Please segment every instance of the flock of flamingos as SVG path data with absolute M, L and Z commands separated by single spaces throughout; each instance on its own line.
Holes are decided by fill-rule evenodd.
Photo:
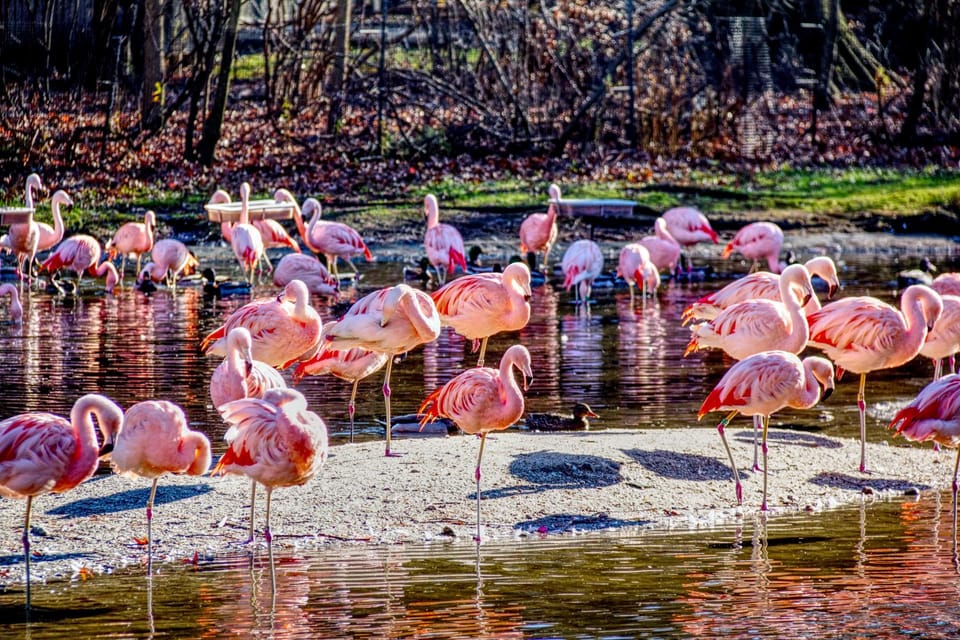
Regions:
M 487 433 L 513 426 L 524 414 L 524 390 L 533 373 L 530 352 L 520 343 L 507 348 L 496 368 L 484 367 L 488 337 L 522 329 L 530 319 L 531 267 L 514 261 L 501 271 L 469 272 L 462 237 L 454 226 L 440 222 L 437 198 L 426 195 L 424 248 L 438 284 L 430 292 L 402 283 L 376 290 L 357 300 L 341 318 L 323 323 L 309 297 L 335 295 L 339 280 L 337 263 L 372 254 L 358 233 L 343 223 L 322 220 L 320 202 L 308 197 L 301 209 L 289 191 L 276 190 L 274 200 L 292 205 L 299 243 L 275 220 L 250 220 L 250 185 L 241 185 L 239 222 L 221 224 L 246 280 L 254 280 L 270 246 L 291 249 L 271 271 L 280 295 L 255 300 L 231 313 L 201 344 L 205 354 L 224 358 L 210 379 L 211 400 L 229 427 L 226 451 L 210 473 L 241 474 L 251 478 L 250 540 L 254 535 L 254 499 L 258 483 L 267 490 L 265 537 L 269 542 L 272 489 L 304 484 L 320 471 L 328 452 L 327 428 L 299 391 L 289 388 L 278 370 L 297 365 L 292 379 L 329 373 L 354 383 L 348 411 L 352 422 L 358 381 L 382 369 L 386 424 L 391 424 L 390 379 L 395 357 L 436 339 L 444 326 L 472 341 L 479 362 L 427 395 L 420 408 L 421 424 L 447 417 L 464 432 L 481 437 L 475 470 L 478 543 L 480 536 L 480 465 Z M 868 372 L 900 366 L 920 354 L 937 361 L 935 380 L 895 416 L 890 426 L 911 440 L 960 445 L 960 375 L 941 375 L 940 361 L 960 351 L 960 274 L 942 274 L 929 285 L 912 285 L 903 290 L 899 309 L 870 296 L 838 298 L 821 306 L 810 278 L 826 280 L 830 298 L 840 288 L 834 263 L 828 256 L 789 266 L 778 262 L 784 234 L 774 223 L 759 222 L 745 225 L 723 249 L 723 258 L 739 251 L 746 259 L 767 264 L 690 304 L 681 318 L 692 334 L 686 354 L 717 348 L 736 360 L 701 405 L 698 418 L 716 410 L 726 413 L 717 427 L 732 467 L 737 503 L 742 503 L 742 484 L 723 430 L 738 413 L 755 419 L 754 467 L 758 469 L 756 437 L 759 432 L 764 476 L 762 510 L 767 510 L 767 431 L 770 415 L 785 407 L 810 408 L 829 395 L 843 370 L 860 375 L 858 401 L 861 435 L 860 471 L 867 472 L 865 442 L 865 382 Z M 77 399 L 68 418 L 34 411 L 0 421 L 0 495 L 27 500 L 22 540 L 29 593 L 31 503 L 36 495 L 69 490 L 91 477 L 106 455 L 116 471 L 152 480 L 147 508 L 148 558 L 152 544 L 151 519 L 158 478 L 166 473 L 207 474 L 212 463 L 210 444 L 205 435 L 190 430 L 182 409 L 165 399 L 140 402 L 124 410 L 103 395 L 89 394 Z M 54 227 L 30 219 L 10 225 L 0 245 L 16 256 L 18 284 L 0 284 L 0 296 L 10 296 L 9 317 L 18 322 L 22 290 L 35 286 L 34 261 L 39 252 L 51 251 L 38 269 L 54 278 L 61 269 L 105 278 L 108 292 L 122 282 L 127 256 L 136 256 L 137 281 L 176 284 L 177 278 L 199 266 L 188 248 L 175 239 L 154 240 L 156 217 L 148 211 L 142 223 L 125 223 L 103 249 L 94 237 L 78 234 L 65 239 L 60 207 L 72 204 L 68 194 L 58 190 L 51 198 Z M 654 294 L 662 278 L 680 272 L 682 250 L 699 242 L 720 242 L 706 217 L 694 208 L 672 208 L 655 220 L 654 233 L 621 248 L 617 274 L 645 296 Z M 571 243 L 562 257 L 563 287 L 584 305 L 605 263 L 600 246 L 587 238 Z M 551 184 L 548 211 L 527 216 L 519 228 L 519 248 L 536 266 L 546 267 L 556 238 L 560 188 Z M 32 209 L 41 178 L 33 174 L 26 181 L 26 208 Z M 230 203 L 227 192 L 217 191 L 209 203 Z M 827 356 L 798 357 L 809 345 Z M 385 456 L 393 456 L 390 428 L 386 428 Z M 957 468 L 952 489 L 956 532 Z

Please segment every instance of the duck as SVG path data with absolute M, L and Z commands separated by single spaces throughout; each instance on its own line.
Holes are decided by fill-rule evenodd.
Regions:
M 931 285 L 933 281 L 933 275 L 937 270 L 936 266 L 931 262 L 929 258 L 925 257 L 921 261 L 919 268 L 909 269 L 898 272 L 897 277 L 897 288 L 902 289 L 915 284 L 923 284 L 927 286 Z
M 417 436 L 435 436 L 440 435 L 445 436 L 457 434 L 459 429 L 450 418 L 441 417 L 421 427 L 422 414 L 405 414 L 391 417 L 391 431 L 394 435 Z
M 203 285 L 203 296 L 210 298 L 221 298 L 240 295 L 245 296 L 250 296 L 252 289 L 252 285 L 244 281 L 230 281 L 223 278 L 218 278 L 214 269 L 209 266 L 202 271 Z
M 427 289 L 434 281 L 434 274 L 428 258 L 426 256 L 422 256 L 419 261 L 417 267 L 407 266 L 403 266 L 403 279 L 409 281 L 419 281 L 423 289 Z
M 527 428 L 533 431 L 566 431 L 589 430 L 589 422 L 586 418 L 599 418 L 597 414 L 593 412 L 589 405 L 579 401 L 573 406 L 573 416 L 554 413 L 529 413 L 525 421 Z
M 468 251 L 467 266 L 467 273 L 473 274 L 476 273 L 483 273 L 496 271 L 495 267 L 483 265 L 480 257 L 483 252 L 482 248 L 476 245 L 472 245 Z

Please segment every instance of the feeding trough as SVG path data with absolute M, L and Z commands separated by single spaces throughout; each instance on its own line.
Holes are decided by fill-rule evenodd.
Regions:
M 633 217 L 636 201 L 621 199 L 568 199 L 564 198 L 557 201 L 558 213 L 565 216 L 583 217 L 628 218 Z
M 33 207 L 0 207 L 0 224 L 9 225 L 28 222 L 35 211 Z
M 250 221 L 265 219 L 282 220 L 291 219 L 294 214 L 294 203 L 284 202 L 269 199 L 249 201 L 247 207 Z M 236 223 L 240 221 L 240 214 L 242 206 L 242 202 L 230 202 L 228 203 L 209 203 L 204 205 L 210 221 L 215 222 L 221 222 Z

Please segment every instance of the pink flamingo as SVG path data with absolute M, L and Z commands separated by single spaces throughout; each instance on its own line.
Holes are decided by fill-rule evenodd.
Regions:
M 69 420 L 46 412 L 29 412 L 13 416 L 0 422 L 0 495 L 9 498 L 27 498 L 26 513 L 22 541 L 26 566 L 27 606 L 30 600 L 30 518 L 33 497 L 49 492 L 59 493 L 72 489 L 92 476 L 98 467 L 100 455 L 108 453 L 111 441 L 121 429 L 123 414 L 121 408 L 103 395 L 89 394 L 81 397 L 74 403 Z M 91 416 L 95 416 L 104 440 L 104 449 L 99 448 Z
M 651 261 L 659 271 L 665 270 L 671 275 L 675 274 L 681 253 L 681 246 L 673 237 L 667 229 L 666 221 L 662 217 L 656 219 L 654 223 L 654 235 L 642 237 L 639 243 L 648 250 Z
M 11 323 L 18 324 L 22 323 L 23 308 L 19 296 L 18 288 L 9 283 L 0 284 L 0 299 L 5 295 L 9 295 L 10 299 L 9 306 L 9 318 Z
M 445 283 L 446 275 L 453 273 L 458 265 L 465 274 L 467 270 L 464 245 L 462 237 L 458 230 L 451 225 L 439 222 L 439 210 L 437 198 L 432 194 L 428 194 L 424 200 L 424 214 L 426 222 L 426 230 L 424 238 L 424 245 L 428 260 L 438 274 L 438 281 L 441 286 Z
M 99 242 L 91 236 L 83 234 L 78 234 L 64 240 L 57 248 L 40 266 L 40 272 L 49 272 L 54 274 L 62 269 L 72 270 L 78 274 L 78 289 L 84 273 L 89 271 L 93 275 L 100 276 L 104 273 L 96 273 L 101 253 L 101 248 Z
M 739 252 L 746 258 L 753 262 L 750 272 L 756 271 L 759 260 L 766 259 L 769 271 L 775 274 L 780 273 L 781 269 L 779 261 L 779 256 L 784 240 L 783 232 L 778 225 L 768 222 L 754 222 L 742 227 L 722 251 L 722 257 L 726 259 L 735 252 Z
M 120 275 L 114 264 L 107 259 L 95 268 L 91 269 L 92 275 L 99 278 L 105 276 L 105 292 L 112 294 L 116 286 L 120 280 Z
M 338 259 L 343 259 L 353 272 L 357 274 L 357 269 L 353 264 L 351 258 L 358 255 L 363 255 L 368 262 L 373 259 L 372 254 L 357 231 L 345 223 L 321 220 L 322 208 L 319 201 L 314 198 L 307 198 L 303 206 L 302 215 L 311 217 L 304 238 L 308 248 L 317 253 L 323 254 L 327 262 L 327 267 L 339 283 Z
M 716 317 L 723 309 L 743 301 L 757 299 L 780 300 L 779 285 L 780 275 L 768 272 L 755 272 L 731 282 L 720 290 L 703 296 L 684 310 L 682 316 L 683 326 L 692 321 L 710 320 Z M 818 256 L 804 263 L 810 275 L 819 277 L 828 284 L 828 299 L 832 298 L 840 286 L 835 263 L 832 259 L 826 256 Z M 813 294 L 804 306 L 804 313 L 807 315 L 821 308 L 820 300 Z
M 183 242 L 173 239 L 164 239 L 156 241 L 151 252 L 151 260 L 146 264 L 138 275 L 138 284 L 149 278 L 152 282 L 157 283 L 164 281 L 175 292 L 178 279 L 182 276 L 190 275 L 199 266 L 199 262 L 192 254 Z
M 928 333 L 924 342 L 920 349 L 919 355 L 929 358 L 934 361 L 934 380 L 939 379 L 942 373 L 942 362 L 944 358 L 949 358 L 949 373 L 953 373 L 955 353 L 960 352 L 960 297 L 953 295 L 941 295 L 943 306 L 943 311 Z
M 335 298 L 339 296 L 338 280 L 334 279 L 325 266 L 315 256 L 298 253 L 293 253 L 283 256 L 273 272 L 273 281 L 276 286 L 283 287 L 294 279 L 304 282 L 312 295 Z
M 662 216 L 666 223 L 667 228 L 671 236 L 683 247 L 690 247 L 700 242 L 710 241 L 717 245 L 719 239 L 706 217 L 697 209 L 690 207 L 678 207 L 667 210 Z M 688 275 L 692 270 L 692 263 L 688 255 L 687 266 Z
M 125 263 L 129 254 L 135 254 L 137 260 L 136 271 L 138 275 L 141 271 L 142 254 L 152 251 L 154 244 L 154 237 L 156 226 L 156 215 L 154 211 L 149 210 L 145 213 L 143 222 L 127 222 L 120 226 L 106 246 L 106 250 L 111 261 L 115 259 L 118 254 L 122 256 L 120 272 L 121 276 L 125 273 Z
M 603 255 L 598 244 L 591 240 L 581 239 L 571 244 L 566 251 L 562 260 L 562 270 L 565 275 L 564 286 L 565 290 L 569 291 L 571 287 L 575 287 L 575 299 L 578 304 L 587 304 L 592 288 L 592 284 L 596 277 L 602 272 L 603 264 Z
M 147 575 L 152 574 L 152 519 L 154 502 L 159 478 L 166 473 L 204 475 L 211 465 L 211 449 L 209 440 L 204 434 L 189 429 L 186 416 L 180 406 L 165 400 L 136 402 L 124 414 L 122 427 L 114 442 L 110 456 L 113 470 L 124 475 L 152 479 L 152 485 L 146 506 L 148 557 Z
M 17 257 L 17 274 L 20 279 L 30 281 L 32 277 L 33 263 L 38 249 L 40 234 L 39 228 L 31 213 L 28 217 L 27 221 L 10 225 L 7 236 L 7 243 L 10 249 Z M 34 205 L 34 191 L 44 189 L 39 175 L 33 173 L 27 177 L 25 187 L 25 206 L 32 209 Z
M 352 383 L 352 388 L 348 406 L 348 413 L 350 421 L 350 441 L 353 442 L 354 432 L 355 402 L 359 381 L 375 373 L 385 366 L 390 355 L 357 347 L 344 350 L 339 350 L 326 345 L 311 358 L 299 364 L 293 375 L 293 380 L 296 385 L 305 375 L 316 375 L 329 374 Z M 325 324 L 320 341 L 324 342 L 325 334 L 336 322 L 332 321 Z
M 254 271 L 264 255 L 264 244 L 260 231 L 250 223 L 249 210 L 248 206 L 250 193 L 250 184 L 244 181 L 240 186 L 241 206 L 239 222 L 233 225 L 231 231 L 231 247 L 244 275 L 244 279 L 253 284 L 254 280 Z
M 920 391 L 916 398 L 898 412 L 889 425 L 889 429 L 896 429 L 896 435 L 903 435 L 907 440 L 921 442 L 932 440 L 936 444 L 958 449 L 958 455 L 954 470 L 952 485 L 954 547 L 956 552 L 958 488 L 958 471 L 960 467 L 960 411 L 960 375 L 948 374 L 930 383 Z
M 492 431 L 504 430 L 517 422 L 523 415 L 525 406 L 523 393 L 532 377 L 531 358 L 528 350 L 523 345 L 513 345 L 507 349 L 500 361 L 499 369 L 480 367 L 468 369 L 428 395 L 417 412 L 422 415 L 421 426 L 440 418 L 449 418 L 466 434 L 480 434 L 480 443 L 475 472 L 476 487 L 477 525 L 475 540 L 480 543 L 481 460 L 486 437 Z M 524 376 L 523 391 L 518 385 L 513 372 L 515 368 Z
M 431 294 L 439 313 L 442 326 L 450 326 L 458 334 L 473 341 L 474 352 L 479 347 L 478 367 L 482 367 L 489 337 L 500 332 L 518 331 L 526 327 L 530 318 L 531 272 L 525 263 L 510 263 L 501 273 L 490 272 L 467 275 L 452 281 Z
M 309 303 L 310 294 L 305 284 L 297 279 L 288 283 L 281 294 L 277 296 L 255 300 L 234 311 L 222 325 L 207 335 L 201 343 L 201 349 L 208 355 L 226 356 L 227 337 L 233 328 L 242 326 L 249 330 L 252 340 L 252 354 L 254 358 L 270 366 L 284 368 L 301 359 L 311 356 L 318 345 L 322 326 L 320 315 Z
M 834 388 L 834 369 L 832 363 L 822 357 L 812 356 L 800 360 L 794 353 L 772 350 L 754 354 L 733 364 L 704 401 L 698 413 L 698 420 L 711 411 L 731 411 L 717 426 L 728 456 L 734 476 L 737 505 L 742 504 L 742 488 L 737 467 L 725 435 L 725 428 L 738 413 L 749 416 L 760 416 L 762 424 L 763 480 L 763 496 L 760 511 L 767 511 L 767 434 L 770 415 L 785 407 L 804 409 L 812 407 L 829 396 Z
M 779 279 L 780 301 L 764 299 L 748 300 L 726 308 L 712 320 L 690 326 L 692 337 L 685 351 L 684 356 L 702 349 L 720 349 L 733 358 L 739 360 L 756 353 L 776 349 L 798 354 L 805 348 L 809 337 L 810 330 L 802 307 L 814 293 L 809 273 L 803 265 L 796 264 L 788 266 Z
M 277 220 L 262 218 L 264 219 L 253 220 L 251 224 L 260 232 L 264 248 L 261 258 L 267 265 L 268 269 L 272 271 L 273 266 L 265 249 L 287 247 L 299 254 L 302 250 L 296 241 Z M 209 204 L 227 203 L 231 202 L 229 193 L 219 188 L 210 198 Z M 227 222 L 221 222 L 221 230 L 224 240 L 232 246 L 232 230 L 235 223 Z M 295 202 L 293 196 L 286 189 L 280 189 L 275 193 L 283 195 L 273 197 L 277 201 Z
M 65 230 L 64 224 L 60 208 L 63 205 L 72 206 L 73 202 L 69 195 L 63 190 L 57 190 L 51 198 L 51 211 L 54 224 L 53 226 L 43 222 L 37 222 L 39 237 L 37 247 L 37 252 L 48 250 L 56 246 L 63 238 Z
M 433 341 L 439 336 L 441 327 L 440 315 L 432 298 L 424 292 L 403 284 L 399 284 L 372 292 L 354 303 L 343 317 L 325 331 L 325 341 L 321 349 L 333 347 L 339 351 L 357 347 L 388 355 L 383 386 L 386 414 L 386 456 L 394 455 L 391 451 L 391 399 L 390 379 L 394 356 L 402 354 L 422 344 Z
M 902 293 L 899 310 L 880 300 L 869 296 L 850 297 L 834 301 L 808 316 L 810 331 L 810 344 L 824 351 L 838 366 L 838 379 L 842 374 L 842 369 L 861 374 L 857 401 L 860 423 L 861 449 L 860 472 L 866 472 L 865 440 L 866 436 L 865 407 L 865 380 L 868 372 L 897 367 L 913 359 L 920 351 L 928 332 L 942 313 L 943 305 L 940 295 L 925 285 L 911 285 Z
M 326 460 L 328 452 L 328 438 L 326 425 L 316 413 L 308 410 L 306 400 L 300 392 L 293 389 L 268 389 L 261 398 L 249 398 L 232 401 L 221 407 L 223 419 L 231 425 L 226 435 L 229 445 L 210 475 L 238 474 L 245 475 L 266 488 L 267 494 L 265 537 L 268 543 L 272 542 L 270 515 L 272 491 L 278 487 L 302 486 L 319 472 Z M 251 510 L 251 522 L 254 515 Z
M 640 243 L 629 243 L 622 248 L 619 255 L 617 274 L 627 282 L 629 288 L 631 307 L 634 303 L 634 288 L 636 284 L 640 284 L 642 288 L 642 296 L 645 300 L 649 288 L 655 293 L 660 283 L 659 273 L 655 264 L 651 261 L 648 249 Z
M 548 190 L 549 198 L 547 213 L 534 213 L 529 215 L 522 221 L 519 231 L 521 253 L 525 256 L 529 252 L 543 252 L 542 268 L 545 272 L 548 267 L 548 258 L 550 251 L 558 237 L 557 214 L 557 204 L 561 197 L 560 186 L 551 183 Z
M 936 291 L 942 295 L 953 295 L 960 296 L 960 273 L 956 272 L 946 272 L 934 278 L 930 286 Z

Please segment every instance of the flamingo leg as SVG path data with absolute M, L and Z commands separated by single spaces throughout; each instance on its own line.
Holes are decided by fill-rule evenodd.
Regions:
M 866 373 L 861 373 L 860 385 L 858 393 L 857 404 L 859 413 L 860 427 L 861 451 L 861 459 L 859 469 L 861 473 L 867 473 L 866 462 L 865 443 L 866 433 L 865 410 L 865 385 Z
M 250 513 L 249 535 L 247 543 L 252 543 L 254 540 L 254 520 L 255 508 L 256 486 L 256 481 L 252 479 L 251 486 Z
M 630 296 L 630 303 L 631 309 L 634 305 L 635 301 L 634 292 L 634 288 L 633 284 L 628 283 L 629 290 Z
M 351 395 L 348 406 L 348 411 L 350 422 L 350 442 L 354 443 L 354 427 L 355 405 L 355 401 L 359 380 L 358 378 L 353 384 Z M 390 431 L 390 427 L 388 422 L 387 430 Z
M 954 556 L 957 552 L 957 528 L 958 516 L 957 512 L 958 502 L 958 488 L 960 488 L 958 484 L 958 471 L 960 471 L 960 448 L 958 448 L 957 460 L 955 464 L 954 474 L 952 484 L 953 520 L 953 542 Z
M 402 455 L 391 451 L 391 391 L 389 383 L 393 362 L 392 355 L 387 361 L 385 379 L 383 386 L 383 393 L 385 401 L 386 415 L 386 425 L 385 429 L 386 437 L 386 442 L 385 457 L 393 457 Z
M 479 357 L 478 358 L 477 367 L 483 367 L 484 363 L 485 354 L 488 340 L 489 337 L 483 337 L 480 343 Z
M 951 354 L 948 358 L 948 369 L 949 369 L 948 373 L 953 373 L 956 371 L 955 366 L 955 358 L 954 354 Z
M 934 381 L 939 380 L 942 374 L 942 359 L 936 359 L 934 362 Z
M 756 414 L 753 418 L 753 446 L 754 444 L 753 453 L 753 465 L 752 467 L 753 471 L 761 471 L 758 462 L 758 433 L 762 428 L 762 417 Z
M 738 411 L 734 410 L 729 415 L 722 419 L 718 425 L 717 429 L 727 453 L 733 473 L 735 484 L 735 491 L 738 505 L 742 505 L 742 485 L 740 480 L 739 473 L 730 448 L 725 435 L 725 428 L 736 415 Z
M 147 503 L 146 508 L 148 550 L 147 567 L 147 574 L 152 576 L 152 522 L 153 508 L 157 487 L 158 477 L 154 477 L 151 490 Z
M 271 504 L 272 488 L 269 486 L 266 487 L 267 494 L 266 505 L 266 513 L 265 536 L 268 545 L 272 545 L 272 536 L 270 522 L 270 514 Z
M 30 563 L 30 543 L 29 539 L 30 525 L 30 519 L 32 503 L 32 496 L 27 496 L 26 512 L 24 530 L 22 538 L 22 543 L 24 551 L 25 563 L 26 589 L 26 607 L 29 611 L 30 606 L 31 596 Z
M 767 437 L 769 420 L 769 416 L 761 416 L 761 422 L 763 426 L 762 437 L 762 446 L 761 446 L 763 458 L 763 496 L 761 506 L 761 512 L 767 512 L 767 490 L 768 460 L 768 450 Z
M 481 492 L 480 488 L 481 474 L 481 461 L 487 433 L 482 433 L 480 436 L 481 441 L 478 453 L 475 475 L 476 485 L 476 500 L 477 522 L 476 534 L 474 538 L 478 545 L 481 540 L 481 531 L 480 527 L 481 517 L 480 513 L 481 509 Z

